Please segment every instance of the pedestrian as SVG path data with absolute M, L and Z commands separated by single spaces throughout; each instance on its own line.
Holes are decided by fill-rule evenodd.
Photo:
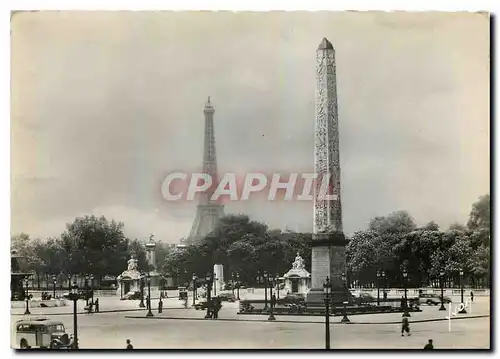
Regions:
M 471 300 L 472 303 L 474 299 L 474 294 L 472 290 L 470 294 Z
M 95 313 L 99 313 L 99 301 L 97 297 L 94 304 L 95 308 Z
M 132 344 L 131 343 L 130 339 L 127 339 L 126 342 L 127 344 L 126 349 L 129 350 L 134 349 Z
M 158 313 L 162 313 L 163 304 L 161 298 L 160 299 L 158 303 Z
M 387 300 L 387 293 L 384 289 L 383 294 L 383 299 L 386 300 Z
M 430 350 L 434 349 L 433 344 L 433 340 L 431 339 L 429 339 L 427 344 L 425 345 L 423 349 L 426 350 Z
M 401 298 L 400 305 L 402 309 L 405 309 L 405 300 L 403 296 Z
M 221 307 L 221 301 L 219 297 L 217 296 L 218 297 L 214 298 L 213 316 L 213 319 L 218 319 L 218 313 Z
M 404 332 L 405 332 L 409 335 L 408 336 L 412 335 L 410 333 L 410 328 L 409 321 L 407 317 L 403 317 L 402 321 L 401 336 L 404 336 Z
M 277 299 L 276 300 L 276 295 L 273 293 L 271 300 L 272 307 L 273 309 L 276 305 Z

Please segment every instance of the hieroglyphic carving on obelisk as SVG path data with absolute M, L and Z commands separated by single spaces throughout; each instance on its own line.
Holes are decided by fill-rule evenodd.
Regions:
M 345 238 L 343 234 L 341 206 L 340 185 L 339 140 L 336 79 L 335 51 L 332 44 L 324 37 L 317 50 L 316 57 L 316 108 L 315 131 L 315 146 L 314 159 L 315 169 L 318 179 L 314 192 L 313 232 L 311 268 L 311 290 L 308 294 L 308 303 L 321 303 L 323 298 L 323 284 L 328 276 L 332 284 L 332 297 L 338 301 L 345 300 L 342 274 L 345 270 Z M 321 197 L 321 191 L 320 187 L 324 176 L 329 176 L 329 197 Z

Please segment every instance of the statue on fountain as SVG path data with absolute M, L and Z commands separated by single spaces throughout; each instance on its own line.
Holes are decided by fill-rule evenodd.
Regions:
M 299 269 L 297 270 L 303 269 L 305 268 L 304 261 L 298 252 L 297 251 L 297 255 L 295 259 L 295 260 L 292 265 L 292 269 Z

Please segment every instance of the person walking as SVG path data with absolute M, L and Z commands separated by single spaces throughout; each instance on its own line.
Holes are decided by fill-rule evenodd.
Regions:
M 218 319 L 218 314 L 220 310 L 221 306 L 221 302 L 220 297 L 216 296 L 218 297 L 214 298 L 213 316 L 213 319 Z
M 430 350 L 434 349 L 433 344 L 433 340 L 431 339 L 429 339 L 427 344 L 425 345 L 423 349 L 426 350 Z
M 406 332 L 409 337 L 410 335 L 410 327 L 408 317 L 403 317 L 402 321 L 401 336 L 404 336 L 404 332 Z
M 162 314 L 160 313 L 162 313 L 163 303 L 161 297 L 160 298 L 160 299 L 158 303 L 158 313 Z
M 471 302 L 473 302 L 474 298 L 474 294 L 472 290 L 470 293 Z
M 97 297 L 94 304 L 95 308 L 95 313 L 99 313 L 99 300 Z
M 127 344 L 126 349 L 129 350 L 134 349 L 132 344 L 131 343 L 130 339 L 127 339 L 126 342 Z

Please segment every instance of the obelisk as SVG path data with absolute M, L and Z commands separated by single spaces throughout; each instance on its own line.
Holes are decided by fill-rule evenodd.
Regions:
M 345 271 L 345 247 L 347 242 L 343 233 L 342 223 L 341 202 L 338 117 L 337 104 L 335 52 L 331 43 L 324 37 L 317 50 L 316 57 L 316 90 L 315 99 L 316 105 L 314 165 L 318 179 L 314 189 L 314 203 L 311 272 L 311 289 L 307 297 L 308 303 L 323 305 L 324 294 L 323 285 L 328 277 L 332 286 L 332 296 L 334 304 L 339 304 L 346 300 L 348 295 L 342 276 Z M 321 193 L 321 184 L 325 175 L 329 178 L 329 191 Z

